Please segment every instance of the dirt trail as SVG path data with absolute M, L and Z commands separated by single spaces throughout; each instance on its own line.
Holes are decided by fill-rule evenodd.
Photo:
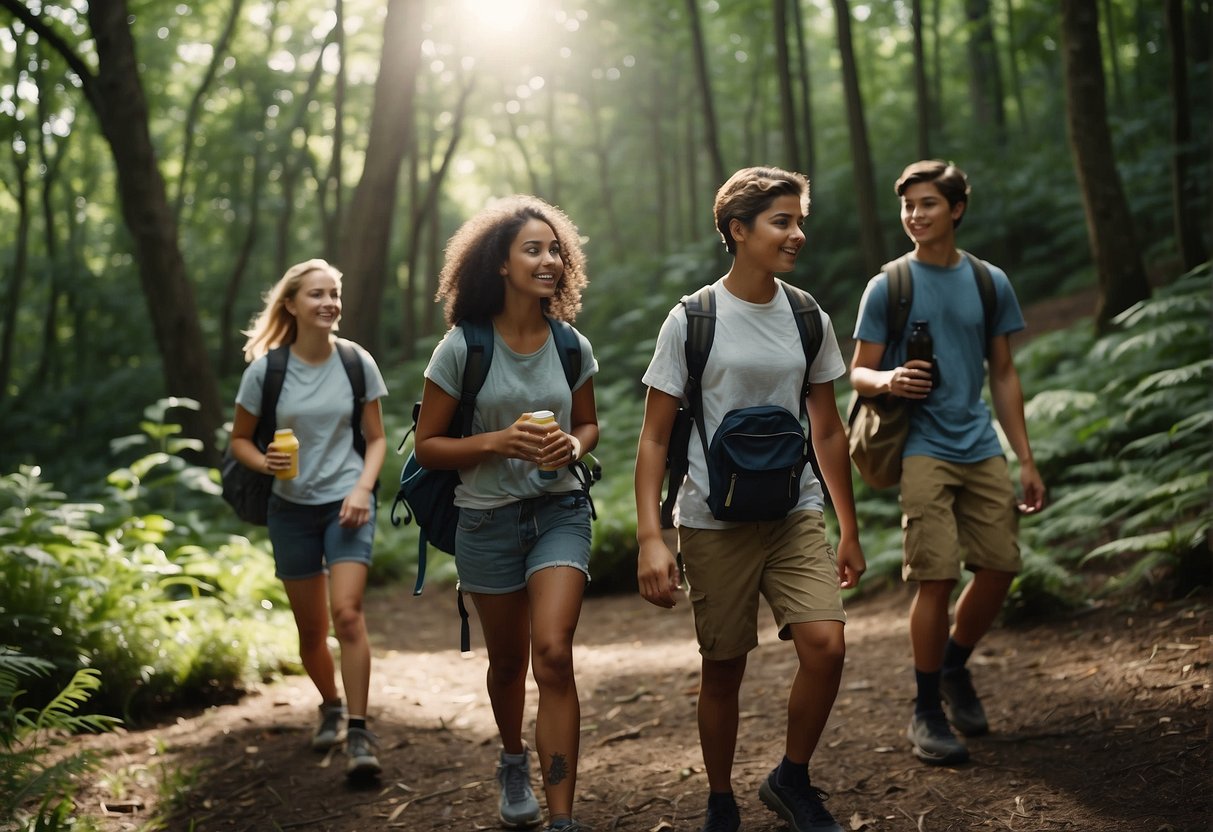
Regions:
M 1076 832 L 1202 832 L 1210 826 L 1209 721 L 1210 608 L 1204 603 L 1161 605 L 1131 613 L 1102 610 L 1019 629 L 996 628 L 972 661 L 995 733 L 970 743 L 973 761 L 960 768 L 929 768 L 912 759 L 902 733 L 911 708 L 912 684 L 904 617 L 909 595 L 899 589 L 849 605 L 847 668 L 841 692 L 813 766 L 814 780 L 832 795 L 827 805 L 848 830 L 1072 830 Z M 166 828 L 202 832 L 496 829 L 494 781 L 495 733 L 483 685 L 484 658 L 478 637 L 472 658 L 459 657 L 454 592 L 433 587 L 418 599 L 399 589 L 372 592 L 367 606 L 376 652 L 372 697 L 373 728 L 381 738 L 384 775 L 377 785 L 352 789 L 341 777 L 343 757 L 315 755 L 305 749 L 316 702 L 306 680 L 295 678 L 265 687 L 235 704 L 215 707 L 160 727 L 87 740 L 106 755 L 104 769 L 83 797 L 106 830 L 136 830 L 157 812 L 171 811 L 157 792 L 175 793 L 179 801 Z M 575 654 L 584 721 L 577 813 L 597 831 L 697 831 L 707 790 L 694 727 L 698 663 L 688 605 L 664 612 L 630 596 L 587 599 Z M 782 752 L 783 711 L 795 657 L 765 614 L 760 646 L 750 658 L 734 780 L 747 832 L 773 832 L 786 828 L 758 802 L 756 788 Z M 172 787 L 157 790 L 166 773 Z M 122 810 L 106 815 L 102 803 Z

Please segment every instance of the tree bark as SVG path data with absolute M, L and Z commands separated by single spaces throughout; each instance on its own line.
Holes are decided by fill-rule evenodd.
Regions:
M 1089 243 L 1097 271 L 1100 291 L 1095 313 L 1096 329 L 1106 332 L 1113 317 L 1150 294 L 1140 250 L 1135 238 L 1133 222 L 1117 170 L 1108 126 L 1096 0 L 1062 0 L 1062 44 L 1069 140 L 1084 205 Z
M 931 105 L 927 74 L 923 31 L 924 27 L 922 15 L 922 0 L 912 0 L 911 9 L 912 18 L 915 95 L 917 154 L 919 159 L 931 159 L 930 144 Z
M 1184 270 L 1189 271 L 1205 261 L 1207 256 L 1201 236 L 1199 210 L 1195 207 L 1199 197 L 1199 181 L 1190 173 L 1196 166 L 1194 155 L 1198 147 L 1193 137 L 1186 58 L 1187 53 L 1182 0 L 1165 0 L 1164 19 L 1169 46 L 1170 66 L 1169 78 L 1172 103 L 1172 203 L 1175 233 Z
M 857 69 L 853 49 L 848 0 L 833 0 L 846 103 L 861 248 L 867 274 L 876 274 L 886 260 L 877 204 L 869 141 L 867 134 Z
M 695 73 L 704 121 L 704 140 L 709 158 L 711 172 L 713 177 L 713 190 L 723 184 L 726 178 L 724 161 L 718 137 L 718 127 L 706 58 L 706 53 L 697 0 L 686 0 L 690 33 L 692 40 L 692 50 L 695 63 Z
M 970 67 L 969 80 L 974 119 L 979 128 L 990 130 L 999 145 L 1005 141 L 1005 111 L 1001 75 L 998 60 L 990 4 L 990 0 L 966 0 L 965 7 L 969 30 L 968 48 Z
M 395 224 L 399 179 L 404 155 L 412 150 L 408 143 L 420 53 L 421 23 L 425 4 L 419 0 L 390 0 L 386 14 L 380 72 L 375 85 L 369 138 L 361 177 L 350 203 L 341 239 L 339 265 L 345 275 L 343 282 L 343 332 L 373 353 L 377 350 L 382 304 L 386 285 L 392 232 Z
M 804 32 L 803 15 L 800 2 L 792 2 L 792 16 L 796 32 L 798 71 L 800 86 L 800 117 L 804 126 L 805 143 L 804 148 L 804 173 L 811 181 L 815 174 L 816 153 L 815 138 L 815 126 L 812 107 L 811 84 L 811 76 Z
M 787 168 L 794 171 L 802 171 L 797 134 L 797 121 L 792 86 L 793 74 L 788 45 L 788 0 L 774 0 L 774 35 L 776 50 L 776 62 L 775 73 L 778 81 L 781 121 L 784 149 L 784 163 Z
M 195 298 L 179 245 L 177 229 L 149 131 L 148 116 L 125 0 L 95 0 L 89 4 L 87 15 L 93 36 L 97 58 L 96 76 L 56 31 L 17 0 L 0 0 L 1 4 L 34 30 L 40 38 L 62 55 L 79 80 L 82 91 L 92 107 L 113 156 L 118 180 L 118 196 L 124 221 L 132 237 L 141 284 L 161 360 L 167 395 L 194 399 L 200 408 L 180 413 L 185 434 L 201 441 L 203 462 L 218 465 L 219 457 L 214 437 L 222 424 L 222 410 L 216 381 L 199 320 Z

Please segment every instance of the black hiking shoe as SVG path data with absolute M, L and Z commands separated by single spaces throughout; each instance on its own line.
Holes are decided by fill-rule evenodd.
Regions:
M 740 820 L 739 811 L 733 795 L 731 793 L 719 795 L 709 794 L 704 824 L 699 832 L 737 832 L 740 828 Z
M 963 763 L 969 759 L 969 752 L 965 745 L 955 737 L 942 710 L 933 710 L 914 714 L 907 730 L 907 736 L 911 743 L 913 753 L 919 760 L 932 765 L 947 765 Z
M 942 672 L 940 679 L 940 691 L 945 711 L 950 722 L 966 737 L 976 737 L 989 733 L 989 726 L 984 709 L 972 683 L 970 672 L 965 668 Z
M 777 769 L 772 771 L 759 788 L 759 797 L 763 804 L 785 821 L 793 832 L 845 832 L 824 805 L 828 794 L 810 784 L 803 787 L 789 787 L 778 784 Z

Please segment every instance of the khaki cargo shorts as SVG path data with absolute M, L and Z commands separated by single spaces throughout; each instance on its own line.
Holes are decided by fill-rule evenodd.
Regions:
M 904 457 L 900 489 L 904 556 L 902 576 L 905 581 L 960 580 L 962 565 L 973 571 L 984 568 L 1012 573 L 1018 573 L 1022 566 L 1017 537 L 1018 519 L 1015 494 L 1004 456 L 993 457 L 976 463 L 955 463 L 924 456 Z
M 790 624 L 817 621 L 845 621 L 837 570 L 837 556 L 827 540 L 821 511 L 797 511 L 780 520 L 742 524 L 728 529 L 679 528 L 679 539 L 701 653 L 707 659 L 721 661 L 743 656 L 758 645 L 758 595 L 765 597 L 780 630 L 780 639 L 790 639 Z

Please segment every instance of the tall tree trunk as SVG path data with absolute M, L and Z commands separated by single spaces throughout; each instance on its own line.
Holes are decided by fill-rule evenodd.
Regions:
M 15 185 L 11 182 L 6 186 L 17 204 L 16 236 L 11 268 L 7 269 L 7 283 L 4 294 L 4 309 L 0 333 L 0 402 L 6 397 L 2 394 L 9 389 L 14 362 L 15 334 L 22 290 L 28 274 L 28 259 L 30 228 L 29 187 L 28 174 L 28 144 L 24 143 L 26 150 L 18 150 L 18 143 L 14 141 L 11 148 Z
M 812 106 L 811 87 L 811 76 L 803 22 L 803 15 L 800 2 L 794 0 L 792 7 L 792 18 L 795 26 L 797 47 L 798 73 L 800 84 L 800 116 L 804 129 L 805 140 L 804 149 L 804 173 L 811 181 L 814 177 L 816 162 L 815 125 Z
M 394 225 L 401 165 L 408 148 L 418 65 L 420 58 L 421 23 L 425 4 L 419 0 L 389 0 L 385 23 L 380 73 L 376 81 L 368 144 L 361 178 L 351 200 L 342 233 L 340 263 L 344 274 L 343 331 L 374 353 L 378 346 L 378 332 L 387 277 L 391 238 Z
M 343 180 L 345 139 L 344 124 L 347 81 L 347 62 L 344 17 L 344 0 L 335 0 L 335 24 L 338 67 L 335 80 L 333 107 L 334 122 L 332 156 L 322 191 L 331 194 L 333 205 L 329 220 L 325 225 L 325 258 L 334 260 L 338 257 L 339 243 L 338 236 L 344 220 L 344 195 Z
M 695 77 L 697 82 L 704 122 L 704 140 L 710 163 L 714 189 L 726 181 L 725 167 L 718 137 L 718 129 L 710 80 L 707 64 L 705 47 L 697 0 L 685 0 L 692 43 L 692 51 L 695 62 Z
M 183 129 L 182 154 L 180 171 L 177 182 L 176 197 L 174 201 L 173 214 L 175 222 L 180 224 L 184 204 L 187 197 L 186 186 L 189 179 L 190 164 L 194 146 L 194 136 L 205 98 L 220 66 L 223 62 L 236 30 L 244 0 L 232 0 L 231 10 L 224 28 L 213 47 L 212 56 L 201 82 L 193 95 L 187 114 Z
M 180 413 L 186 435 L 201 440 L 203 461 L 216 465 L 220 459 L 214 440 L 223 420 L 218 388 L 204 339 L 193 292 L 179 246 L 177 229 L 150 135 L 147 110 L 129 24 L 130 17 L 125 0 L 93 0 L 87 12 L 97 57 L 96 75 L 57 33 L 17 0 L 0 0 L 0 5 L 10 10 L 66 59 L 94 111 L 113 155 L 118 181 L 118 196 L 124 220 L 133 240 L 142 289 L 162 363 L 167 394 L 197 401 L 200 409 Z
M 870 149 L 864 116 L 858 73 L 853 52 L 850 14 L 847 0 L 833 0 L 849 128 L 853 174 L 862 252 L 866 274 L 876 274 L 886 259 L 877 203 Z
M 788 169 L 796 171 L 802 170 L 797 133 L 797 118 L 792 87 L 793 74 L 788 45 L 788 8 L 789 0 L 774 0 L 774 35 L 776 50 L 776 64 L 775 71 L 778 82 L 781 122 L 784 150 L 784 164 Z
M 1008 66 L 1012 88 L 1012 96 L 1015 101 L 1020 132 L 1023 137 L 1029 137 L 1031 133 L 1030 120 L 1028 116 L 1019 64 L 1019 56 L 1020 48 L 1015 16 L 1014 0 L 1006 0 L 1006 21 Z
M 969 81 L 975 122 L 979 128 L 991 131 L 997 143 L 1002 144 L 1005 139 L 1005 108 L 1003 102 L 1003 92 L 990 4 L 990 0 L 965 0 L 965 7 L 969 30 L 968 48 L 970 68 Z
M 1062 0 L 1062 42 L 1069 139 L 1085 210 L 1089 242 L 1098 275 L 1100 292 L 1095 313 L 1097 331 L 1105 331 L 1113 317 L 1150 294 L 1140 249 L 1135 238 L 1133 222 L 1117 170 L 1108 126 L 1096 0 Z
M 1172 202 L 1175 233 L 1184 270 L 1189 271 L 1205 261 L 1207 255 L 1201 236 L 1199 211 L 1196 207 L 1199 197 L 1199 182 L 1190 172 L 1196 167 L 1195 153 L 1199 148 L 1193 137 L 1186 58 L 1187 53 L 1182 0 L 1165 0 L 1164 18 L 1169 45 L 1170 67 L 1169 75 L 1172 110 Z
M 33 391 L 42 391 L 46 389 L 53 372 L 59 365 L 58 355 L 59 309 L 64 292 L 64 265 L 61 255 L 58 237 L 58 214 L 55 207 L 54 191 L 59 179 L 59 168 L 65 156 L 67 145 L 74 135 L 74 131 L 54 142 L 56 149 L 53 155 L 50 150 L 51 142 L 45 129 L 39 129 L 37 145 L 41 165 L 45 171 L 41 177 L 41 199 L 43 234 L 43 242 L 49 266 L 48 296 L 44 314 L 42 343 L 38 363 L 27 387 Z M 38 91 L 37 113 L 39 125 L 48 125 L 56 109 L 52 100 L 54 84 L 47 84 L 44 75 L 44 63 L 41 59 L 42 49 L 34 51 L 38 59 L 32 70 Z
M 605 237 L 610 243 L 613 254 L 620 255 L 624 250 L 624 245 L 620 230 L 621 228 L 616 209 L 610 156 L 610 143 L 605 135 L 601 108 L 598 100 L 596 80 L 589 78 L 585 87 L 586 93 L 586 114 L 590 122 L 592 140 L 598 178 L 598 192 L 606 222 Z
M 429 173 L 424 196 L 413 205 L 407 249 L 409 282 L 407 296 L 415 299 L 419 287 L 425 285 L 425 281 L 417 281 L 417 266 L 422 243 L 422 233 L 425 228 L 439 225 L 439 195 L 461 139 L 466 112 L 467 102 L 475 86 L 477 76 L 469 75 L 464 80 L 449 129 L 443 131 L 448 135 L 446 148 L 439 167 Z M 415 303 L 411 300 L 406 302 L 405 331 L 402 338 L 404 348 L 402 356 L 405 360 L 413 357 L 416 343 L 414 317 Z
M 1102 0 L 1103 6 L 1102 14 L 1112 77 L 1113 97 L 1117 111 L 1123 110 L 1125 101 L 1123 86 L 1121 78 L 1120 63 L 1117 48 L 1118 44 L 1117 40 L 1113 6 L 1111 0 Z
M 924 43 L 922 9 L 922 0 L 912 0 L 911 9 L 912 18 L 915 95 L 917 154 L 919 159 L 931 158 L 930 146 L 931 104 L 927 75 Z

